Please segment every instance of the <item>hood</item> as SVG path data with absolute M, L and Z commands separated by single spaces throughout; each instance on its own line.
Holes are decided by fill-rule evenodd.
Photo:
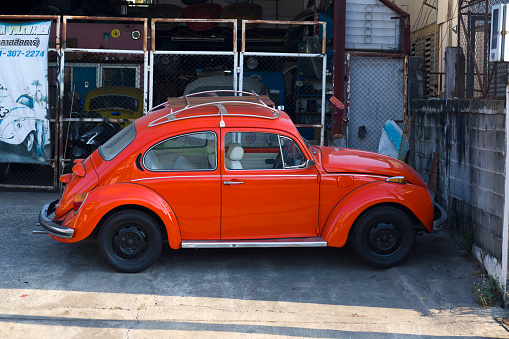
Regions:
M 389 177 L 398 176 L 404 176 L 408 182 L 420 186 L 427 187 L 420 175 L 412 168 L 408 165 L 396 159 L 376 153 L 361 150 L 333 147 L 325 147 L 317 147 L 321 152 L 322 165 L 325 171 L 331 173 L 348 173 L 371 174 L 380 175 Z

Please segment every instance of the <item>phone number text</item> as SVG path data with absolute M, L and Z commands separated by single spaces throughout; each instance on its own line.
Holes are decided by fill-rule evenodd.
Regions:
M 28 50 L 30 51 L 12 50 L 0 50 L 0 57 L 29 57 L 27 58 L 34 57 L 43 57 L 45 53 L 44 51 L 34 51 Z

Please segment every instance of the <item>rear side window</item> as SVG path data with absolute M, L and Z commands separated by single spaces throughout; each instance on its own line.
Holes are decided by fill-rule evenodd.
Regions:
M 116 134 L 105 143 L 98 148 L 100 154 L 103 159 L 107 161 L 114 159 L 117 155 L 131 143 L 134 139 L 136 135 L 135 124 L 133 123 L 126 127 Z
M 176 136 L 159 143 L 150 149 L 144 156 L 144 164 L 147 169 L 154 171 L 184 171 L 207 170 L 214 170 L 217 166 L 217 141 L 215 132 L 197 132 Z

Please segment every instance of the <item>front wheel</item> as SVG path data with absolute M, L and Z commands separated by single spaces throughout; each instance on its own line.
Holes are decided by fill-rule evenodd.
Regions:
M 411 219 L 402 211 L 393 207 L 375 207 L 361 215 L 354 227 L 353 239 L 354 247 L 359 257 L 369 265 L 380 268 L 386 268 L 398 265 L 408 257 L 415 242 L 416 231 Z
M 163 240 L 160 228 L 154 220 L 146 214 L 135 210 L 125 210 L 117 213 L 110 217 L 104 224 L 99 233 L 99 250 L 104 259 L 111 267 L 120 272 L 133 273 L 140 272 L 148 268 L 156 261 L 160 254 L 162 249 Z

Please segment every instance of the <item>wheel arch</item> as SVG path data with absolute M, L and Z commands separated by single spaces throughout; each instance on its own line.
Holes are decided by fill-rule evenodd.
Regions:
M 114 214 L 124 210 L 137 210 L 151 216 L 157 223 L 172 249 L 177 249 L 181 247 L 181 237 L 180 230 L 177 218 L 172 208 L 161 196 L 151 189 L 141 185 L 128 183 L 122 183 L 109 186 L 105 186 L 91 191 L 85 202 L 74 219 L 76 223 L 74 226 L 76 236 L 72 242 L 81 240 L 92 234 L 97 235 L 106 220 Z
M 420 186 L 410 185 L 405 185 L 382 182 L 374 182 L 354 191 L 340 200 L 330 214 L 325 224 L 321 234 L 323 239 L 328 242 L 328 246 L 335 247 L 342 247 L 350 236 L 357 220 L 365 213 L 374 208 L 386 206 L 394 207 L 400 210 L 410 218 L 416 228 L 425 230 L 431 233 L 434 216 L 433 207 L 428 191 Z
M 119 212 L 127 210 L 135 210 L 146 214 L 150 216 L 157 223 L 165 241 L 168 241 L 168 232 L 163 221 L 157 213 L 148 208 L 144 206 L 132 204 L 128 204 L 122 205 L 116 207 L 109 211 L 104 215 L 102 217 L 90 235 L 94 236 L 98 235 L 106 220 L 110 218 L 113 215 Z

